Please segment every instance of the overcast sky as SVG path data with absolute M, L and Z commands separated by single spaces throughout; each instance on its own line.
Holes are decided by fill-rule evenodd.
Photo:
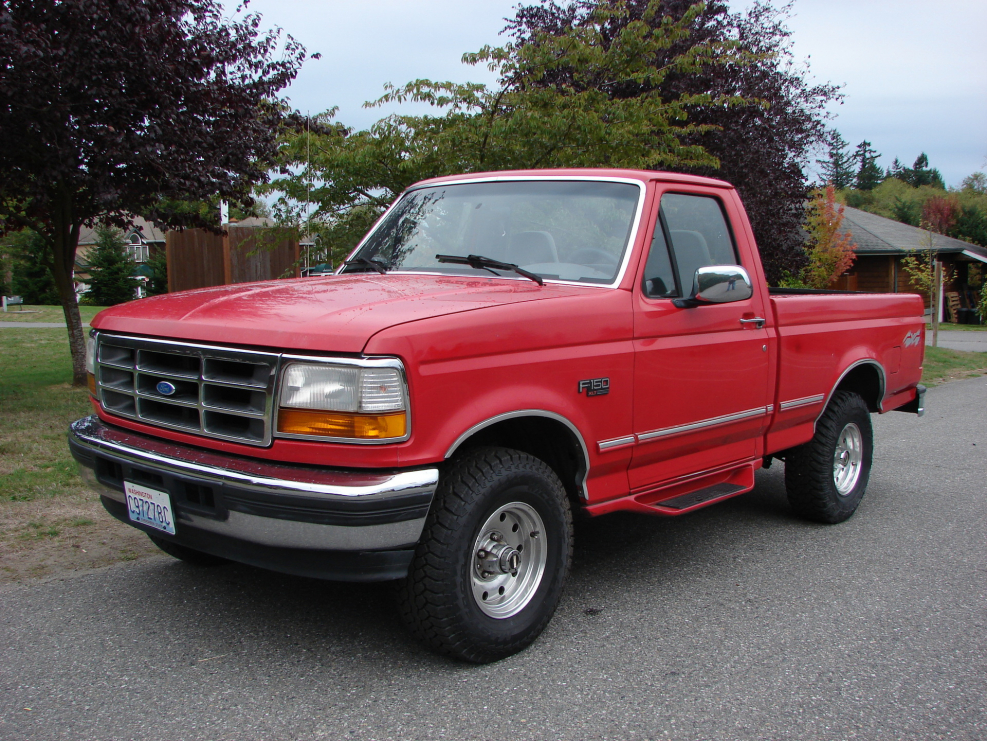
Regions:
M 880 164 L 887 167 L 896 156 L 909 166 L 923 150 L 929 155 L 931 165 L 940 169 L 948 185 L 958 186 L 964 176 L 987 167 L 987 0 L 796 0 L 790 24 L 797 59 L 809 58 L 812 79 L 844 84 L 845 102 L 833 108 L 834 124 L 852 146 L 867 138 L 882 155 Z M 489 71 L 460 64 L 462 53 L 506 41 L 499 35 L 518 0 L 251 0 L 250 10 L 262 13 L 266 25 L 278 25 L 323 58 L 308 61 L 287 94 L 294 106 L 303 112 L 316 113 L 338 105 L 338 121 L 362 129 L 393 109 L 363 109 L 363 102 L 379 97 L 386 82 L 400 84 L 418 78 L 442 80 L 493 82 Z M 746 0 L 730 0 L 734 8 L 746 7 Z

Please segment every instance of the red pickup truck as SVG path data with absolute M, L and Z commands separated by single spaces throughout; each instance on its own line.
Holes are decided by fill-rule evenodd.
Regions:
M 792 510 L 815 521 L 837 523 L 853 515 L 865 491 L 872 457 L 871 412 L 923 411 L 924 306 L 918 296 L 769 289 L 741 200 L 729 184 L 711 179 L 651 171 L 572 169 L 475 174 L 424 181 L 405 191 L 333 276 L 218 287 L 146 299 L 103 311 L 94 319 L 89 345 L 90 390 L 95 414 L 70 425 L 69 443 L 83 473 L 112 515 L 144 531 L 166 553 L 197 564 L 232 560 L 294 574 L 341 580 L 397 580 L 399 609 L 413 633 L 435 650 L 469 661 L 491 661 L 518 651 L 537 637 L 556 609 L 572 559 L 574 514 L 598 515 L 621 510 L 664 516 L 682 515 L 753 489 L 756 469 L 781 458 Z

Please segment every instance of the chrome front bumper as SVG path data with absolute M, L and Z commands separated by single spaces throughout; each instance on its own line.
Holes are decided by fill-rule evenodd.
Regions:
M 124 480 L 169 492 L 176 515 L 176 542 L 236 560 L 294 573 L 322 576 L 298 561 L 314 551 L 348 553 L 350 562 L 356 553 L 401 550 L 409 554 L 419 538 L 438 482 L 438 468 L 397 471 L 328 470 L 316 467 L 273 463 L 254 458 L 233 456 L 167 441 L 109 426 L 93 415 L 70 424 L 69 445 L 85 481 L 100 494 L 109 512 L 128 523 L 125 507 Z M 172 538 L 162 533 L 147 531 L 159 537 Z M 347 578 L 346 573 L 331 578 Z

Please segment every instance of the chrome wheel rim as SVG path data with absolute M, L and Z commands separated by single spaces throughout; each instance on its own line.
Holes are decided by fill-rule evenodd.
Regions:
M 846 425 L 840 433 L 834 453 L 833 466 L 834 483 L 838 493 L 842 496 L 847 496 L 852 492 L 859 478 L 863 456 L 863 442 L 860 430 L 856 424 L 851 422 Z
M 489 516 L 480 529 L 471 553 L 470 574 L 474 599 L 480 610 L 491 618 L 505 619 L 517 614 L 528 604 L 536 592 L 543 578 L 547 561 L 547 545 L 544 525 L 541 517 L 534 508 L 524 502 L 512 502 L 499 508 Z

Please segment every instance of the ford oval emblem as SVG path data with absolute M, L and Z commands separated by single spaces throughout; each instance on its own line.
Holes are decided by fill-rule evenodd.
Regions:
M 174 395 L 177 389 L 172 383 L 166 381 L 162 381 L 157 384 L 156 388 L 159 393 L 166 396 Z

